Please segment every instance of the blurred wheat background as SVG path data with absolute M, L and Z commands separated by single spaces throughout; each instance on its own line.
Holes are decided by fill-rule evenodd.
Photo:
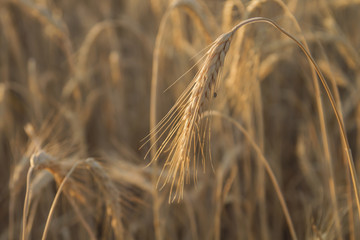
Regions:
M 360 170 L 360 1 L 356 0 L 148 0 L 62 0 L 1 0 L 0 8 L 0 240 L 73 239 L 142 239 L 172 240 L 179 239 L 266 239 L 360 239 L 359 200 L 356 174 Z M 197 111 L 194 134 L 190 135 L 184 165 L 184 178 L 172 164 L 180 162 L 177 148 L 181 137 L 171 137 L 171 119 L 181 127 L 182 117 L 165 118 L 161 128 L 155 126 L 175 105 L 186 115 L 186 102 L 175 102 L 192 89 L 211 43 L 241 22 L 254 17 L 264 17 L 273 21 L 301 43 L 310 52 L 327 83 L 339 115 L 339 120 L 313 65 L 294 41 L 266 22 L 257 22 L 241 27 L 231 35 L 231 46 L 227 45 L 221 61 L 215 63 L 214 83 L 206 94 L 206 109 Z M 340 131 L 343 124 L 345 135 Z

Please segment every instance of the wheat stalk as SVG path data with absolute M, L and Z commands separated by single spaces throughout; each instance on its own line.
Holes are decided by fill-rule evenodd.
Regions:
M 168 170 L 164 185 L 171 182 L 169 201 L 170 201 L 175 183 L 177 183 L 176 191 L 172 201 L 177 197 L 182 198 L 186 176 L 189 176 L 190 154 L 192 147 L 195 152 L 198 141 L 200 144 L 200 150 L 203 151 L 203 146 L 200 142 L 203 140 L 199 125 L 200 115 L 202 112 L 205 99 L 210 99 L 211 93 L 215 93 L 216 84 L 216 80 L 223 64 L 225 57 L 230 45 L 232 37 L 239 28 L 249 24 L 262 22 L 270 24 L 297 44 L 314 68 L 325 90 L 338 124 L 342 141 L 345 146 L 345 154 L 347 158 L 348 167 L 350 171 L 351 178 L 358 211 L 360 216 L 360 201 L 358 191 L 358 182 L 350 149 L 344 126 L 338 110 L 333 96 L 323 75 L 315 61 L 309 52 L 303 44 L 273 21 L 267 18 L 259 17 L 255 17 L 241 22 L 230 31 L 217 38 L 206 54 L 204 63 L 193 81 L 180 97 L 173 107 L 157 126 L 149 135 L 151 136 L 160 133 L 157 139 L 150 148 L 149 153 L 169 128 L 170 131 L 153 158 L 151 162 L 157 161 L 160 155 L 170 143 L 169 153 L 162 171 Z M 295 235 L 291 236 L 296 239 Z

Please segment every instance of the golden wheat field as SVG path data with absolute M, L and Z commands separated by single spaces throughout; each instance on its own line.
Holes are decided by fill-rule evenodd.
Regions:
M 353 240 L 360 239 L 360 190 L 357 176 L 360 171 L 360 0 L 355 0 L 85 0 L 0 0 L 0 240 L 68 240 L 189 240 L 282 240 Z

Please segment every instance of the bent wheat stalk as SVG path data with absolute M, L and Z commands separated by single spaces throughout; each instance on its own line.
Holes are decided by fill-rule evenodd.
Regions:
M 173 201 L 177 198 L 181 199 L 183 195 L 185 179 L 189 177 L 190 169 L 190 160 L 191 150 L 196 151 L 198 146 L 203 156 L 204 127 L 203 129 L 200 124 L 200 116 L 204 109 L 204 104 L 206 100 L 210 100 L 212 94 L 216 95 L 215 90 L 217 86 L 217 81 L 219 73 L 224 63 L 225 57 L 229 49 L 232 38 L 238 29 L 246 25 L 259 22 L 268 23 L 295 42 L 305 55 L 314 68 L 325 90 L 335 115 L 341 135 L 341 139 L 346 147 L 345 151 L 350 172 L 359 215 L 360 217 L 360 206 L 357 177 L 355 172 L 350 149 L 344 126 L 337 108 L 332 94 L 324 77 L 315 61 L 303 44 L 272 20 L 267 18 L 259 17 L 255 17 L 241 22 L 230 31 L 218 37 L 214 42 L 204 57 L 204 62 L 200 70 L 193 80 L 179 98 L 173 107 L 150 133 L 149 138 L 151 139 L 153 135 L 158 135 L 157 140 L 153 142 L 150 151 L 167 131 L 168 134 L 152 159 L 151 163 L 158 160 L 160 155 L 167 149 L 169 152 L 162 171 L 167 170 L 167 174 L 164 184 L 170 183 L 171 185 L 169 200 Z M 173 188 L 176 183 L 176 191 L 172 198 Z

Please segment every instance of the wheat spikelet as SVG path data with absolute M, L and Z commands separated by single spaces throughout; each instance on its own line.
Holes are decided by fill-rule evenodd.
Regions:
M 177 187 L 173 199 L 170 193 L 169 201 L 173 201 L 177 198 L 182 198 L 183 194 L 185 179 L 189 180 L 190 155 L 192 150 L 195 151 L 196 147 L 200 146 L 200 151 L 204 160 L 204 152 L 202 142 L 204 139 L 204 129 L 199 125 L 201 113 L 204 109 L 206 101 L 210 101 L 212 96 L 216 96 L 215 90 L 217 85 L 217 80 L 222 67 L 231 42 L 232 37 L 236 29 L 233 29 L 233 31 L 223 34 L 216 39 L 206 54 L 204 62 L 200 70 L 190 85 L 180 97 L 174 106 L 158 125 L 154 132 L 160 132 L 160 137 L 170 128 L 168 135 L 158 150 L 152 161 L 156 161 L 167 146 L 168 144 L 170 152 L 163 169 L 167 171 L 167 175 L 163 184 L 171 183 L 171 194 L 176 183 Z

